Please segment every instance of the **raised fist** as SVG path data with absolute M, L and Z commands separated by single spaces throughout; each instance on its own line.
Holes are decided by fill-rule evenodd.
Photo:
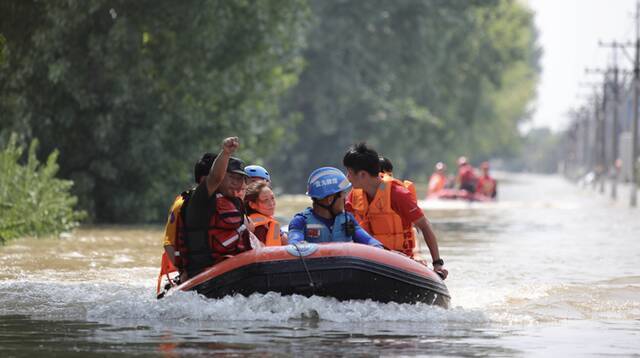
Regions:
M 239 141 L 238 137 L 229 137 L 225 139 L 224 140 L 222 144 L 222 148 L 224 152 L 230 155 L 234 153 L 237 149 L 239 146 Z

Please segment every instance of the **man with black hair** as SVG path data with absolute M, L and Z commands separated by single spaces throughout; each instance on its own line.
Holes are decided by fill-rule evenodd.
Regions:
M 191 194 L 195 188 L 195 186 L 177 196 L 172 204 L 166 224 L 163 239 L 163 243 L 166 254 L 172 265 L 175 265 L 175 246 L 177 234 L 178 220 L 180 220 L 180 212 L 184 201 L 184 197 Z M 210 153 L 205 153 L 196 163 L 194 166 L 194 176 L 195 184 L 197 185 L 206 177 L 210 170 L 217 155 Z
M 417 193 L 415 185 L 412 181 L 406 180 L 402 180 L 394 178 L 393 173 L 393 165 L 391 161 L 386 157 L 380 156 L 380 175 L 383 180 L 395 180 L 399 183 L 403 185 L 407 190 L 409 190 L 415 200 L 417 201 Z
M 359 143 L 349 148 L 343 159 L 343 164 L 347 170 L 347 178 L 352 184 L 354 188 L 348 196 L 346 209 L 354 214 L 361 226 L 374 237 L 383 243 L 386 248 L 404 253 L 413 258 L 416 239 L 413 224 L 420 230 L 431 254 L 434 269 L 445 279 L 449 272 L 444 268 L 444 261 L 440 258 L 436 236 L 423 212 L 418 206 L 415 199 L 402 183 L 392 178 L 380 178 L 380 158 L 377 152 L 369 147 L 364 143 Z
M 393 165 L 391 161 L 387 158 L 383 156 L 380 156 L 379 161 L 380 159 L 380 171 L 382 174 L 386 174 L 390 176 L 393 176 Z

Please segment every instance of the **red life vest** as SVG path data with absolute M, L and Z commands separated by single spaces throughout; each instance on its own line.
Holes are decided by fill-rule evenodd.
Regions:
M 483 176 L 478 179 L 477 188 L 477 192 L 478 192 L 488 197 L 492 198 L 496 196 L 496 180 L 489 176 Z
M 464 183 L 470 183 L 474 184 L 477 180 L 477 178 L 475 174 L 471 165 L 467 164 L 462 166 L 459 169 L 459 175 L 458 173 L 461 182 Z
M 181 212 L 181 219 L 178 223 L 178 237 L 176 241 L 176 266 L 182 270 L 186 270 L 190 277 L 200 272 L 206 268 L 212 266 L 228 257 L 251 249 L 248 232 L 244 222 L 245 216 L 240 203 L 227 198 L 219 193 L 215 193 L 215 205 L 210 216 L 208 227 L 204 228 L 191 228 L 185 226 L 185 209 L 188 210 L 188 200 L 191 193 L 187 193 Z

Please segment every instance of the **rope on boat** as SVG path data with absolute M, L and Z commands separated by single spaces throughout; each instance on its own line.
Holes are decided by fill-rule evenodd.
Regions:
M 291 245 L 293 245 L 296 249 L 302 262 L 304 268 L 307 274 L 309 281 L 309 285 L 312 289 L 312 291 L 315 295 L 315 284 L 313 280 L 304 258 L 300 249 L 296 243 L 292 243 Z

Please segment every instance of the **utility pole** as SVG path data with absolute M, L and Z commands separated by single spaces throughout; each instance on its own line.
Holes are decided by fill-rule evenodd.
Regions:
M 633 83 L 634 95 L 633 107 L 632 137 L 631 180 L 631 186 L 630 207 L 637 207 L 637 175 L 638 137 L 638 118 L 639 92 L 638 83 L 640 79 L 640 2 L 636 2 L 636 18 L 635 16 L 636 25 L 635 54 L 634 67 L 633 69 L 634 73 Z
M 586 69 L 584 72 L 588 74 L 597 73 L 603 74 L 601 102 L 599 100 L 596 86 L 594 86 L 594 120 L 595 124 L 594 143 L 594 171 L 596 175 L 596 179 L 599 185 L 599 192 L 604 194 L 604 184 L 607 170 L 606 159 L 606 125 L 607 93 L 607 86 L 608 82 L 607 77 L 608 70 L 598 69 Z M 594 189 L 596 184 L 594 180 Z
M 611 174 L 612 183 L 611 188 L 611 198 L 615 200 L 617 197 L 617 186 L 619 179 L 619 169 L 617 160 L 619 159 L 619 112 L 620 98 L 619 100 L 620 86 L 619 75 L 620 71 L 618 63 L 618 50 L 624 47 L 626 45 L 615 41 L 608 43 L 600 41 L 598 46 L 612 48 L 613 52 L 613 65 L 608 72 L 613 73 L 613 79 L 611 85 L 611 91 L 613 95 L 613 116 L 612 120 L 611 149 L 612 157 L 609 163 L 608 170 Z M 603 104 L 603 110 L 606 118 L 606 105 Z M 606 163 L 606 155 L 605 158 L 603 162 Z M 607 136 L 606 135 L 603 131 L 603 136 Z M 607 167 L 605 163 L 605 171 Z
M 600 115 L 596 117 L 598 129 L 597 133 L 599 145 L 597 146 L 599 151 L 598 160 L 598 164 L 597 168 L 599 183 L 599 192 L 604 194 L 604 184 L 607 170 L 606 161 L 606 127 L 605 123 L 606 117 L 607 97 L 607 80 L 605 75 L 605 79 L 603 83 L 602 94 L 602 101 L 601 105 Z
M 613 85 L 614 109 L 613 113 L 612 134 L 612 168 L 611 166 L 612 174 L 612 179 L 611 198 L 615 200 L 617 197 L 617 185 L 619 178 L 618 158 L 619 158 L 618 150 L 619 144 L 618 145 L 619 107 L 620 104 L 619 99 L 619 73 L 617 53 L 617 45 L 614 49 Z
M 592 90 L 593 94 L 587 98 L 593 101 L 592 113 L 593 123 L 593 128 L 590 123 L 589 112 L 592 112 L 586 107 L 584 108 L 586 125 L 585 130 L 585 144 L 588 172 L 594 173 L 594 179 L 592 183 L 592 187 L 595 191 L 597 183 L 602 180 L 602 172 L 601 149 L 602 145 L 600 142 L 602 138 L 601 134 L 602 130 L 600 108 L 600 97 L 598 90 L 601 84 L 594 82 L 583 82 L 578 85 L 584 88 L 588 88 Z M 585 73 L 603 72 L 603 70 L 597 69 L 585 69 Z

